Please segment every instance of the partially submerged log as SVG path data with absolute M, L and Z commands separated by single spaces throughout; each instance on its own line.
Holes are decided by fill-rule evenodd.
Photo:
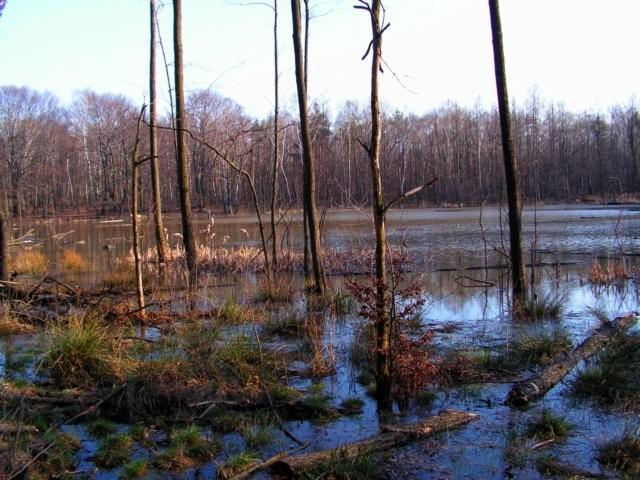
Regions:
M 636 324 L 637 320 L 635 313 L 616 318 L 612 321 L 603 323 L 594 333 L 574 349 L 566 354 L 534 376 L 513 385 L 505 400 L 505 404 L 522 407 L 543 396 L 566 376 L 580 361 L 588 359 L 600 351 L 609 343 L 615 333 L 624 332 Z
M 272 470 L 277 474 L 292 477 L 296 477 L 322 463 L 334 461 L 341 458 L 352 458 L 372 453 L 388 451 L 392 448 L 396 448 L 413 440 L 423 438 L 458 427 L 478 419 L 479 415 L 472 413 L 450 410 L 446 410 L 436 416 L 431 417 L 411 425 L 401 426 L 382 426 L 380 434 L 366 439 L 341 446 L 334 449 L 293 456 L 289 455 L 273 463 Z

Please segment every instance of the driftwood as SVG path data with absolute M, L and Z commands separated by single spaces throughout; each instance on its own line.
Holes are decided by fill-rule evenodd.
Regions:
M 611 339 L 616 332 L 624 332 L 637 322 L 635 314 L 630 314 L 617 318 L 611 322 L 605 322 L 590 336 L 570 352 L 560 357 L 557 361 L 550 365 L 534 376 L 513 385 L 505 400 L 505 404 L 522 407 L 543 396 L 566 376 L 580 361 L 588 359 L 600 351 Z
M 479 418 L 478 414 L 450 410 L 446 410 L 436 416 L 431 417 L 411 425 L 401 426 L 382 426 L 380 434 L 363 440 L 347 444 L 334 449 L 316 452 L 295 456 L 289 455 L 273 463 L 272 470 L 277 474 L 289 477 L 296 477 L 322 463 L 334 461 L 338 458 L 352 458 L 371 453 L 388 451 L 416 439 L 428 437 L 463 425 Z
M 30 425 L 22 425 L 16 424 L 0 423 L 0 435 L 8 434 L 29 433 L 37 433 L 38 429 L 34 426 Z

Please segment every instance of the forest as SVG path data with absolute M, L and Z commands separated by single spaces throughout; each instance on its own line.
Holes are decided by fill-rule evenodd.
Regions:
M 214 88 L 193 89 L 185 80 L 184 16 L 194 2 L 134 0 L 148 7 L 142 27 L 148 34 L 148 51 L 138 61 L 148 66 L 143 100 L 87 87 L 65 103 L 56 94 L 28 86 L 0 85 L 0 479 L 299 479 L 354 480 L 383 479 L 543 479 L 640 478 L 640 111 L 633 96 L 624 104 L 574 111 L 534 89 L 523 99 L 509 96 L 508 15 L 502 16 L 500 0 L 487 0 L 486 16 L 495 98 L 491 105 L 462 106 L 452 101 L 413 114 L 384 102 L 383 79 L 401 80 L 384 57 L 392 0 L 353 0 L 353 19 L 367 26 L 362 58 L 367 69 L 366 102 L 347 101 L 336 111 L 308 94 L 312 0 L 268 0 L 240 5 L 265 8 L 272 14 L 272 76 L 273 112 L 260 119 Z M 295 103 L 284 109 L 280 82 L 285 75 L 294 80 Z M 0 26 L 12 20 L 14 0 L 0 0 Z M 171 32 L 157 19 L 161 8 L 170 11 Z M 278 38 L 283 21 L 291 28 L 291 38 Z M 292 68 L 281 70 L 285 51 Z M 159 94 L 170 99 L 162 112 Z
M 14 215 L 26 214 L 46 217 L 77 212 L 99 215 L 122 213 L 129 202 L 130 157 L 139 107 L 123 96 L 86 91 L 78 93 L 72 105 L 63 107 L 53 95 L 17 87 L 0 87 L 0 138 L 3 154 L 2 170 L 3 190 Z M 520 162 L 521 191 L 526 202 L 614 201 L 638 194 L 640 163 L 638 148 L 640 114 L 635 103 L 612 107 L 607 113 L 569 112 L 560 103 L 546 102 L 535 93 L 513 108 L 513 135 Z M 413 185 L 437 177 L 437 184 L 412 198 L 410 205 L 479 205 L 484 202 L 498 204 L 503 195 L 500 130 L 497 110 L 468 109 L 449 103 L 418 117 L 383 108 L 383 137 L 382 148 L 384 190 L 391 196 L 401 194 Z M 251 195 L 245 181 L 201 141 L 235 157 L 255 178 L 273 178 L 273 119 L 259 120 L 248 117 L 237 103 L 211 90 L 191 92 L 186 100 L 187 123 L 195 138 L 187 138 L 195 209 L 200 212 L 206 209 L 228 213 L 251 208 Z M 335 114 L 314 103 L 309 111 L 314 148 L 318 158 L 318 203 L 329 208 L 367 205 L 370 185 L 361 173 L 367 169 L 366 153 L 357 142 L 370 128 L 369 106 L 349 103 Z M 302 164 L 296 112 L 280 112 L 278 208 L 302 208 Z M 170 118 L 159 121 L 166 129 L 158 132 L 159 166 L 163 180 L 163 205 L 172 211 L 178 208 L 174 145 Z M 257 184 L 260 205 L 268 207 L 271 201 L 271 181 Z M 149 192 L 150 170 L 142 170 L 143 192 Z M 142 197 L 145 211 L 152 209 L 150 196 Z M 554 182 L 541 181 L 540 171 L 552 176 Z

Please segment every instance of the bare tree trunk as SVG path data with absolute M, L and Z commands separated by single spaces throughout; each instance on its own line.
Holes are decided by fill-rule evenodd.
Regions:
M 314 275 L 315 289 L 317 293 L 323 293 L 326 289 L 326 278 L 324 270 L 322 250 L 315 201 L 316 194 L 315 189 L 315 157 L 312 145 L 308 119 L 307 100 L 307 93 L 304 78 L 304 68 L 302 54 L 301 29 L 301 16 L 299 0 L 291 0 L 293 27 L 293 38 L 295 61 L 296 80 L 300 115 L 304 168 L 306 173 L 305 178 L 305 203 L 309 228 L 311 259 Z
M 134 148 L 132 154 L 132 168 L 131 191 L 131 206 L 134 260 L 135 272 L 136 290 L 138 303 L 138 307 L 142 316 L 145 316 L 145 299 L 142 274 L 142 267 L 140 255 L 140 245 L 138 221 L 139 185 L 139 171 L 140 163 L 139 159 L 140 127 L 140 122 L 142 115 L 142 110 L 140 116 L 138 123 Z
M 5 280 L 8 276 L 8 238 L 9 232 L 7 226 L 7 219 L 4 208 L 0 205 L 0 280 Z
M 149 107 L 150 111 L 149 142 L 150 161 L 152 184 L 152 192 L 156 243 L 158 263 L 162 267 L 166 262 L 167 242 L 164 231 L 162 212 L 162 207 L 157 140 L 156 117 L 156 4 L 155 0 L 150 0 L 150 63 L 149 78 L 150 98 Z
M 371 135 L 370 144 L 367 149 L 370 164 L 373 192 L 373 210 L 376 245 L 375 252 L 376 294 L 376 399 L 381 410 L 388 410 L 391 406 L 391 330 L 389 313 L 387 308 L 389 304 L 387 282 L 386 257 L 385 209 L 380 166 L 381 120 L 379 97 L 379 74 L 381 66 L 382 36 L 381 13 L 381 0 L 373 0 L 369 11 L 370 15 L 372 32 L 371 97 Z
M 279 142 L 279 77 L 278 54 L 278 36 L 277 32 L 278 24 L 278 5 L 277 0 L 274 0 L 273 8 L 274 16 L 274 24 L 273 28 L 274 40 L 274 100 L 275 104 L 274 109 L 274 134 L 272 188 L 271 209 L 271 217 L 272 255 L 272 268 L 276 271 L 278 266 L 277 251 L 277 237 L 275 212 L 278 192 Z
M 510 249 L 513 301 L 517 311 L 522 305 L 526 296 L 526 285 L 522 244 L 521 208 L 522 209 L 519 187 L 517 160 L 514 147 L 506 75 L 500 14 L 498 0 L 489 0 L 494 56 L 495 72 L 501 130 L 508 205 L 509 209 Z
M 174 10 L 174 56 L 176 112 L 177 158 L 177 170 L 182 223 L 183 242 L 184 246 L 187 266 L 189 273 L 190 287 L 197 287 L 197 255 L 193 228 L 190 186 L 190 172 L 185 133 L 185 108 L 183 66 L 182 29 L 182 0 L 174 0 L 173 4 Z
M 306 189 L 303 189 L 303 224 L 304 246 L 304 253 L 303 258 L 304 264 L 303 268 L 304 272 L 305 281 L 308 282 L 310 278 L 310 258 L 309 235 L 308 217 L 306 207 Z M 308 0 L 304 0 L 305 10 L 304 50 L 304 81 L 305 91 L 308 91 L 308 68 L 309 48 L 309 24 L 310 16 Z M 304 178 L 305 173 L 303 170 L 303 179 L 305 186 L 307 181 Z

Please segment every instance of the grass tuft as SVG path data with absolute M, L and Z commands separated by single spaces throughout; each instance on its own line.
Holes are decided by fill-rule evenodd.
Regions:
M 64 250 L 61 255 L 60 260 L 60 265 L 63 270 L 78 273 L 86 272 L 89 268 L 88 263 L 83 256 L 79 253 L 73 250 Z
M 48 345 L 45 352 L 42 365 L 46 368 L 52 381 L 59 387 L 66 387 L 83 386 L 100 381 L 113 380 L 119 376 L 119 355 L 114 346 L 110 332 L 96 320 L 90 318 L 72 317 L 66 322 L 60 322 L 52 328 L 48 337 Z
M 87 425 L 87 432 L 91 435 L 95 437 L 105 437 L 111 434 L 114 434 L 117 430 L 117 425 L 113 422 L 109 420 L 101 418 L 96 418 Z
M 240 452 L 228 458 L 227 461 L 219 466 L 220 473 L 219 477 L 224 478 L 231 478 L 259 461 L 259 460 L 252 452 Z
M 572 428 L 571 424 L 564 418 L 555 414 L 549 410 L 543 410 L 539 416 L 530 420 L 526 427 L 527 436 L 536 438 L 542 441 L 550 440 L 563 439 L 570 435 Z
M 565 310 L 566 304 L 566 298 L 562 296 L 549 294 L 542 298 L 535 295 L 529 298 L 517 308 L 515 315 L 517 319 L 527 321 L 550 320 L 555 320 L 561 317 Z
M 120 474 L 120 478 L 124 480 L 130 480 L 139 479 L 143 477 L 148 473 L 149 469 L 149 462 L 144 459 L 138 459 L 127 464 L 123 466 L 122 470 Z
M 572 386 L 572 393 L 579 398 L 589 399 L 600 405 L 613 406 L 628 410 L 636 411 L 640 410 L 640 338 L 621 335 L 613 340 L 586 369 L 579 373 Z
M 598 459 L 602 464 L 611 469 L 622 472 L 629 476 L 625 478 L 640 478 L 640 437 L 629 435 L 625 435 L 620 438 L 606 443 L 600 447 Z
M 352 459 L 342 455 L 337 456 L 329 461 L 323 462 L 304 474 L 302 478 L 309 480 L 312 479 L 325 478 L 339 480 L 368 480 L 382 478 L 381 463 L 378 459 L 369 454 L 360 456 Z
M 47 268 L 47 259 L 42 253 L 31 250 L 26 250 L 18 253 L 13 261 L 13 268 L 17 273 L 38 276 L 42 276 L 45 272 Z
M 106 468 L 114 468 L 123 465 L 129 461 L 132 453 L 133 439 L 127 435 L 123 434 L 117 435 L 113 434 L 105 437 L 102 442 L 94 458 L 94 461 L 98 466 Z
M 260 281 L 256 298 L 260 302 L 283 303 L 291 302 L 294 295 L 294 287 L 291 277 L 287 276 L 280 276 L 273 279 L 264 279 Z

